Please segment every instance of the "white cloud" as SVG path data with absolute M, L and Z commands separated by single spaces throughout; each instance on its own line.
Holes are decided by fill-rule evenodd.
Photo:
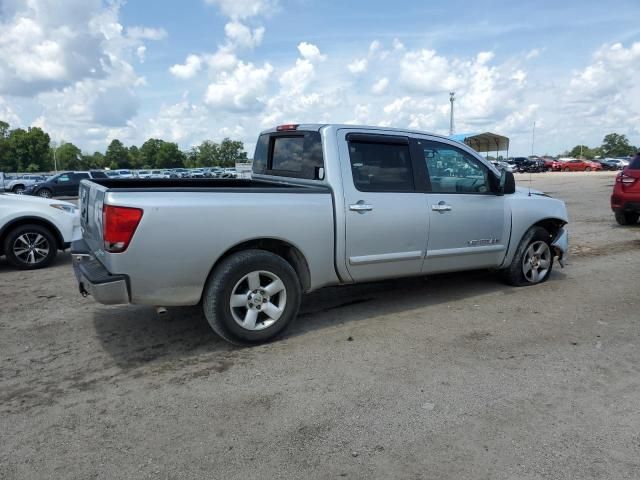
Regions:
M 202 66 L 202 62 L 201 58 L 197 55 L 190 54 L 186 59 L 185 64 L 175 64 L 169 69 L 172 74 L 178 78 L 183 79 L 189 79 L 194 77 L 200 70 Z
M 146 46 L 142 45 L 140 46 L 138 46 L 136 50 L 136 54 L 140 62 L 140 63 L 144 63 L 146 51 Z
M 362 59 L 357 59 L 355 60 L 347 66 L 348 70 L 353 74 L 359 74 L 365 72 L 367 69 L 368 64 L 368 60 L 365 58 L 360 58 Z
M 525 55 L 525 57 L 527 60 L 536 58 L 541 54 L 540 49 L 536 48 L 532 49 Z
M 408 51 L 403 57 L 400 63 L 400 79 L 404 86 L 417 92 L 428 93 L 433 93 L 439 91 L 445 91 L 454 90 L 461 84 L 461 80 L 456 75 L 450 64 L 449 60 L 445 57 L 437 55 L 435 50 L 424 49 L 416 51 Z
M 206 3 L 217 6 L 223 15 L 236 19 L 244 19 L 269 14 L 275 11 L 278 7 L 279 2 L 276 0 L 206 0 Z
M 385 92 L 389 84 L 389 82 L 388 78 L 384 77 L 377 81 L 373 84 L 371 90 L 373 94 L 379 95 Z
M 225 25 L 225 33 L 231 44 L 238 47 L 245 48 L 254 48 L 261 43 L 265 30 L 263 26 L 252 30 L 247 26 L 237 20 L 233 20 Z
M 319 49 L 316 45 L 309 43 L 305 42 L 301 42 L 297 47 L 302 57 L 313 62 L 314 61 L 326 61 L 326 55 L 321 54 Z
M 232 110 L 245 110 L 254 108 L 263 102 L 260 97 L 266 93 L 268 82 L 273 71 L 273 67 L 267 62 L 262 68 L 256 67 L 251 63 L 240 62 L 232 73 L 222 72 L 213 83 L 209 84 L 205 96 L 205 103 L 211 107 Z
M 167 33 L 164 29 L 160 28 L 153 28 L 147 27 L 135 26 L 127 29 L 127 36 L 132 39 L 141 40 L 155 40 L 155 41 L 164 39 L 167 35 Z

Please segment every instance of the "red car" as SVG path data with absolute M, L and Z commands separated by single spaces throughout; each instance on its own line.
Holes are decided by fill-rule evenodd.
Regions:
M 561 171 L 563 166 L 565 162 L 560 161 L 556 160 L 549 160 L 545 159 L 545 167 L 546 167 L 548 171 Z
M 611 199 L 611 207 L 615 215 L 616 221 L 621 225 L 628 225 L 637 224 L 640 214 L 640 155 L 637 155 L 625 169 L 617 175 Z
M 602 166 L 599 163 L 586 160 L 576 159 L 562 162 L 561 169 L 566 172 L 571 171 L 597 171 L 602 170 Z

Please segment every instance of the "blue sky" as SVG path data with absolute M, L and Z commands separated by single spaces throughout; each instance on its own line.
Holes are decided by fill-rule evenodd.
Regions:
M 640 90 L 637 71 L 640 60 L 640 6 L 637 1 L 584 2 L 527 2 L 483 1 L 473 2 L 385 1 L 314 2 L 306 0 L 218 0 L 109 2 L 102 0 L 3 0 L 0 15 L 0 117 L 16 126 L 42 125 L 56 141 L 72 141 L 86 150 L 103 150 L 114 137 L 138 145 L 151 136 L 176 141 L 184 150 L 207 138 L 218 140 L 226 136 L 243 140 L 250 151 L 259 130 L 283 122 L 343 122 L 385 125 L 446 133 L 448 126 L 448 90 L 457 90 L 456 131 L 493 131 L 512 137 L 512 154 L 531 154 L 531 127 L 536 121 L 536 153 L 558 153 L 579 143 L 598 145 L 604 135 L 613 131 L 628 135 L 633 144 L 640 144 Z

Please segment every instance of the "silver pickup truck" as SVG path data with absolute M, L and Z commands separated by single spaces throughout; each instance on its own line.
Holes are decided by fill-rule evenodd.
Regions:
M 508 284 L 522 286 L 547 281 L 556 258 L 562 264 L 568 251 L 567 214 L 564 202 L 539 192 L 516 189 L 512 172 L 501 172 L 467 146 L 444 137 L 410 130 L 342 125 L 307 125 L 284 125 L 261 133 L 254 154 L 252 179 L 83 179 L 79 192 L 83 239 L 72 246 L 73 262 L 81 293 L 105 304 L 144 304 L 164 307 L 201 304 L 212 329 L 230 342 L 243 344 L 265 342 L 280 333 L 297 316 L 302 294 L 325 286 L 474 269 L 498 269 Z

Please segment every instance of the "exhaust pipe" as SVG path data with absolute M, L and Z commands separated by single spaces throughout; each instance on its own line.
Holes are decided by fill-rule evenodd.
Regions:
M 157 306 L 156 309 L 156 314 L 160 317 L 165 317 L 168 313 L 167 309 L 165 307 Z

